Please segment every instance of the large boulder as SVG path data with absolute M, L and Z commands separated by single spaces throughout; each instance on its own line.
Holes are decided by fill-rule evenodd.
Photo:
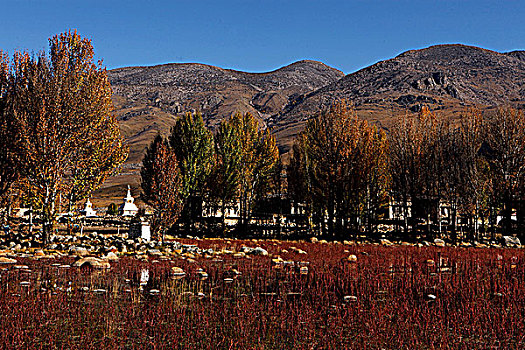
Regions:
M 5 257 L 0 256 L 0 264 L 13 264 L 17 263 L 17 260 Z
M 445 245 L 445 241 L 441 239 L 437 238 L 435 239 L 434 240 L 434 245 L 440 247 L 444 247 Z
M 504 243 L 506 247 L 520 246 L 521 244 L 521 243 L 518 237 L 510 236 L 503 236 Z
M 101 259 L 93 257 L 88 257 L 80 259 L 73 264 L 74 267 L 88 267 L 100 269 L 110 268 L 110 264 L 108 261 Z

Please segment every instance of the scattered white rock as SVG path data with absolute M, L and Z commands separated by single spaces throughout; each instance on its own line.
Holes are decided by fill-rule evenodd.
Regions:
M 356 263 L 358 259 L 356 255 L 352 254 L 348 256 L 347 260 L 351 263 Z
M 5 257 L 0 257 L 0 264 L 16 264 L 17 262 L 17 260 L 15 259 L 13 259 Z
M 261 247 L 251 248 L 243 246 L 241 249 L 241 252 L 246 254 L 253 255 L 267 256 L 268 254 L 267 250 L 266 250 Z
M 110 251 L 104 258 L 107 260 L 115 261 L 119 259 L 115 252 Z
M 432 301 L 436 300 L 437 299 L 436 295 L 432 294 L 429 294 L 426 296 L 427 300 Z
M 146 285 L 149 280 L 150 276 L 149 271 L 148 269 L 142 269 L 141 272 L 140 281 L 140 285 Z
M 344 302 L 356 302 L 358 300 L 357 296 L 347 295 L 343 297 Z
M 204 269 L 199 268 L 197 271 L 197 276 L 202 280 L 207 279 L 208 277 L 208 273 L 203 270 Z
M 392 242 L 387 239 L 383 239 L 385 238 L 381 239 L 380 240 L 381 245 L 386 246 L 391 246 L 392 244 Z
M 69 253 L 73 255 L 83 256 L 87 256 L 89 253 L 87 249 L 83 247 L 81 247 L 71 246 L 69 249 Z
M 182 268 L 178 267 L 172 267 L 171 270 L 171 274 L 173 278 L 177 279 L 181 279 L 185 277 L 186 275 L 185 271 Z
M 509 247 L 516 246 L 520 246 L 521 244 L 521 243 L 518 237 L 508 236 L 503 236 L 505 246 Z
M 440 247 L 444 247 L 445 245 L 445 241 L 441 239 L 437 238 L 435 239 L 434 240 L 434 245 Z

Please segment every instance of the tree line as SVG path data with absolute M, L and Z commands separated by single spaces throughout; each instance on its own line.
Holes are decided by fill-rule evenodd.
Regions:
M 177 120 L 168 138 L 158 135 L 147 148 L 141 170 L 141 183 L 144 201 L 151 206 L 153 212 L 151 222 L 154 233 L 160 238 L 180 217 L 188 229 L 192 229 L 193 219 L 200 216 L 201 205 L 203 200 L 222 212 L 222 228 L 224 229 L 226 207 L 233 205 L 238 207 L 239 216 L 238 231 L 245 232 L 252 215 L 252 211 L 255 203 L 266 194 L 279 159 L 279 155 L 274 136 L 268 130 L 261 127 L 255 117 L 249 113 L 237 113 L 222 121 L 215 134 L 205 127 L 201 113 L 188 113 Z
M 234 204 L 239 213 L 238 232 L 246 232 L 256 205 L 270 193 L 281 194 L 285 192 L 296 208 L 303 208 L 293 224 L 309 233 L 338 238 L 361 232 L 378 233 L 378 224 L 386 222 L 386 212 L 392 203 L 400 209 L 402 219 L 389 222 L 403 235 L 417 235 L 423 231 L 429 235 L 449 234 L 455 240 L 462 229 L 472 240 L 487 232 L 494 236 L 498 230 L 509 233 L 522 231 L 524 222 L 525 120 L 523 111 L 505 107 L 485 115 L 475 110 L 467 111 L 453 121 L 423 108 L 416 116 L 400 116 L 387 131 L 360 119 L 354 108 L 342 101 L 309 119 L 304 131 L 297 135 L 286 168 L 281 162 L 274 136 L 249 113 L 237 113 L 222 121 L 214 133 L 207 129 L 199 113 L 188 113 L 178 119 L 168 138 L 156 137 L 146 150 L 141 170 L 143 198 L 153 209 L 152 223 L 155 233 L 162 236 L 180 217 L 188 229 L 195 229 L 200 223 L 194 222 L 203 200 L 222 213 L 221 223 L 224 231 L 226 209 Z M 112 114 L 111 90 L 106 71 L 101 62 L 95 62 L 92 43 L 72 30 L 49 38 L 49 53 L 15 52 L 12 58 L 0 50 L 0 199 L 3 207 L 14 193 L 40 212 L 43 222 L 43 241 L 47 241 L 57 214 L 57 201 L 66 201 L 70 210 L 76 202 L 86 198 L 109 177 L 128 156 L 116 119 Z M 446 205 L 450 218 L 442 219 L 441 210 Z M 282 182 L 285 168 L 286 185 Z M 503 217 L 498 227 L 497 216 Z
M 454 241 L 461 229 L 468 239 L 476 239 L 488 231 L 494 236 L 498 229 L 511 234 L 523 226 L 523 191 L 525 163 L 525 119 L 522 111 L 506 107 L 485 115 L 476 110 L 467 111 L 456 120 L 441 117 L 424 107 L 417 115 L 398 116 L 390 129 L 385 130 L 360 119 L 352 106 L 343 101 L 309 119 L 305 129 L 295 139 L 286 168 L 286 184 L 287 196 L 294 206 L 303 208 L 301 215 L 296 215 L 294 225 L 313 234 L 342 239 L 357 233 L 378 234 L 378 224 L 386 223 L 405 236 L 424 234 L 431 236 L 449 234 Z M 240 210 L 239 228 L 246 229 L 256 203 L 270 193 L 280 193 L 283 168 L 274 139 L 268 130 L 261 129 L 252 115 L 239 113 L 223 121 L 214 134 L 205 127 L 201 114 L 187 114 L 178 120 L 168 139 L 158 136 L 148 148 L 141 173 L 144 198 L 155 210 L 155 220 L 172 224 L 180 214 L 182 221 L 191 226 L 192 199 L 214 203 L 222 215 L 223 230 L 225 207 L 237 202 Z M 398 220 L 388 220 L 389 206 L 397 206 L 400 215 Z M 170 225 L 155 223 L 156 230 L 166 230 Z M 440 213 L 445 206 L 448 212 L 447 219 Z M 504 216 L 498 227 L 497 215 Z M 177 200 L 168 199 L 167 193 L 174 195 Z M 518 219 L 512 220 L 516 211 Z
M 430 236 L 449 234 L 452 240 L 457 239 L 460 215 L 463 221 L 461 228 L 468 239 L 479 239 L 481 234 L 490 232 L 493 239 L 497 229 L 509 234 L 522 231 L 524 218 L 525 132 L 523 111 L 510 108 L 503 108 L 484 115 L 475 109 L 464 113 L 455 121 L 440 116 L 424 107 L 416 116 L 405 115 L 396 119 L 388 133 L 359 119 L 354 109 L 344 103 L 339 103 L 308 122 L 305 131 L 298 136 L 294 144 L 288 172 L 289 196 L 296 201 L 306 204 L 307 226 L 328 236 L 342 238 L 353 232 L 377 233 L 377 224 L 387 217 L 386 209 L 393 204 L 401 210 L 400 220 L 390 222 L 405 236 L 424 233 Z M 448 211 L 448 219 L 443 220 L 441 210 L 445 206 Z M 498 229 L 496 220 L 498 215 L 503 216 Z M 517 219 L 512 219 L 515 211 Z

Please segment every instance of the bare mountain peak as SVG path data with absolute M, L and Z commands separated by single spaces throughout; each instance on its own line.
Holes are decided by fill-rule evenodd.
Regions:
M 516 50 L 514 51 L 513 51 L 505 53 L 505 55 L 516 58 L 522 61 L 525 61 L 525 51 L 523 50 Z
M 338 70 L 316 61 L 301 60 L 269 72 L 252 73 L 229 69 L 198 63 L 171 63 L 148 67 L 131 67 L 115 69 L 108 72 L 113 89 L 117 116 L 121 122 L 122 129 L 134 149 L 130 161 L 139 161 L 146 142 L 158 132 L 167 132 L 179 114 L 190 111 L 200 111 L 209 127 L 214 127 L 224 118 L 236 112 L 250 112 L 258 118 L 261 123 L 269 127 L 275 125 L 277 117 L 292 107 L 298 98 L 340 79 L 344 74 Z
M 149 71 L 153 72 L 160 71 L 177 71 L 189 69 L 198 70 L 210 70 L 227 72 L 237 74 L 267 75 L 299 68 L 308 68 L 320 70 L 326 70 L 340 73 L 342 75 L 343 73 L 337 69 L 329 66 L 321 62 L 313 60 L 300 60 L 279 68 L 265 72 L 250 72 L 227 68 L 222 68 L 217 66 L 201 63 L 167 63 L 150 66 L 135 66 L 115 68 L 109 71 L 111 75 L 116 75 L 123 72 L 144 72 Z
M 525 107 L 525 51 L 517 51 L 502 53 L 473 46 L 458 44 L 433 45 L 423 49 L 406 51 L 393 58 L 382 61 L 345 76 L 341 79 L 322 88 L 314 91 L 305 96 L 281 117 L 279 125 L 291 129 L 300 129 L 302 124 L 318 110 L 327 107 L 335 101 L 344 99 L 353 103 L 362 117 L 385 125 L 394 115 L 408 111 L 417 112 L 425 105 L 446 115 L 454 115 L 468 107 L 491 108 L 503 104 L 511 104 L 520 107 Z
M 412 57 L 422 59 L 440 59 L 452 57 L 462 57 L 465 55 L 500 55 L 500 53 L 491 50 L 469 45 L 459 44 L 438 44 L 426 48 L 411 50 L 402 53 L 395 58 Z

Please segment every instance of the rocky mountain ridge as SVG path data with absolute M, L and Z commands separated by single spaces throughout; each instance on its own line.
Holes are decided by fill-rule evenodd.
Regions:
M 392 117 L 401 113 L 416 112 L 424 105 L 445 115 L 456 115 L 471 107 L 487 109 L 502 105 L 510 104 L 523 107 L 525 99 L 525 51 L 515 51 L 507 53 L 501 53 L 475 47 L 456 44 L 434 46 L 424 49 L 407 51 L 391 59 L 382 61 L 351 74 L 306 95 L 297 105 L 280 118 L 283 125 L 303 124 L 312 111 L 326 108 L 335 100 L 345 99 L 353 103 L 362 117 L 386 126 L 392 121 Z

